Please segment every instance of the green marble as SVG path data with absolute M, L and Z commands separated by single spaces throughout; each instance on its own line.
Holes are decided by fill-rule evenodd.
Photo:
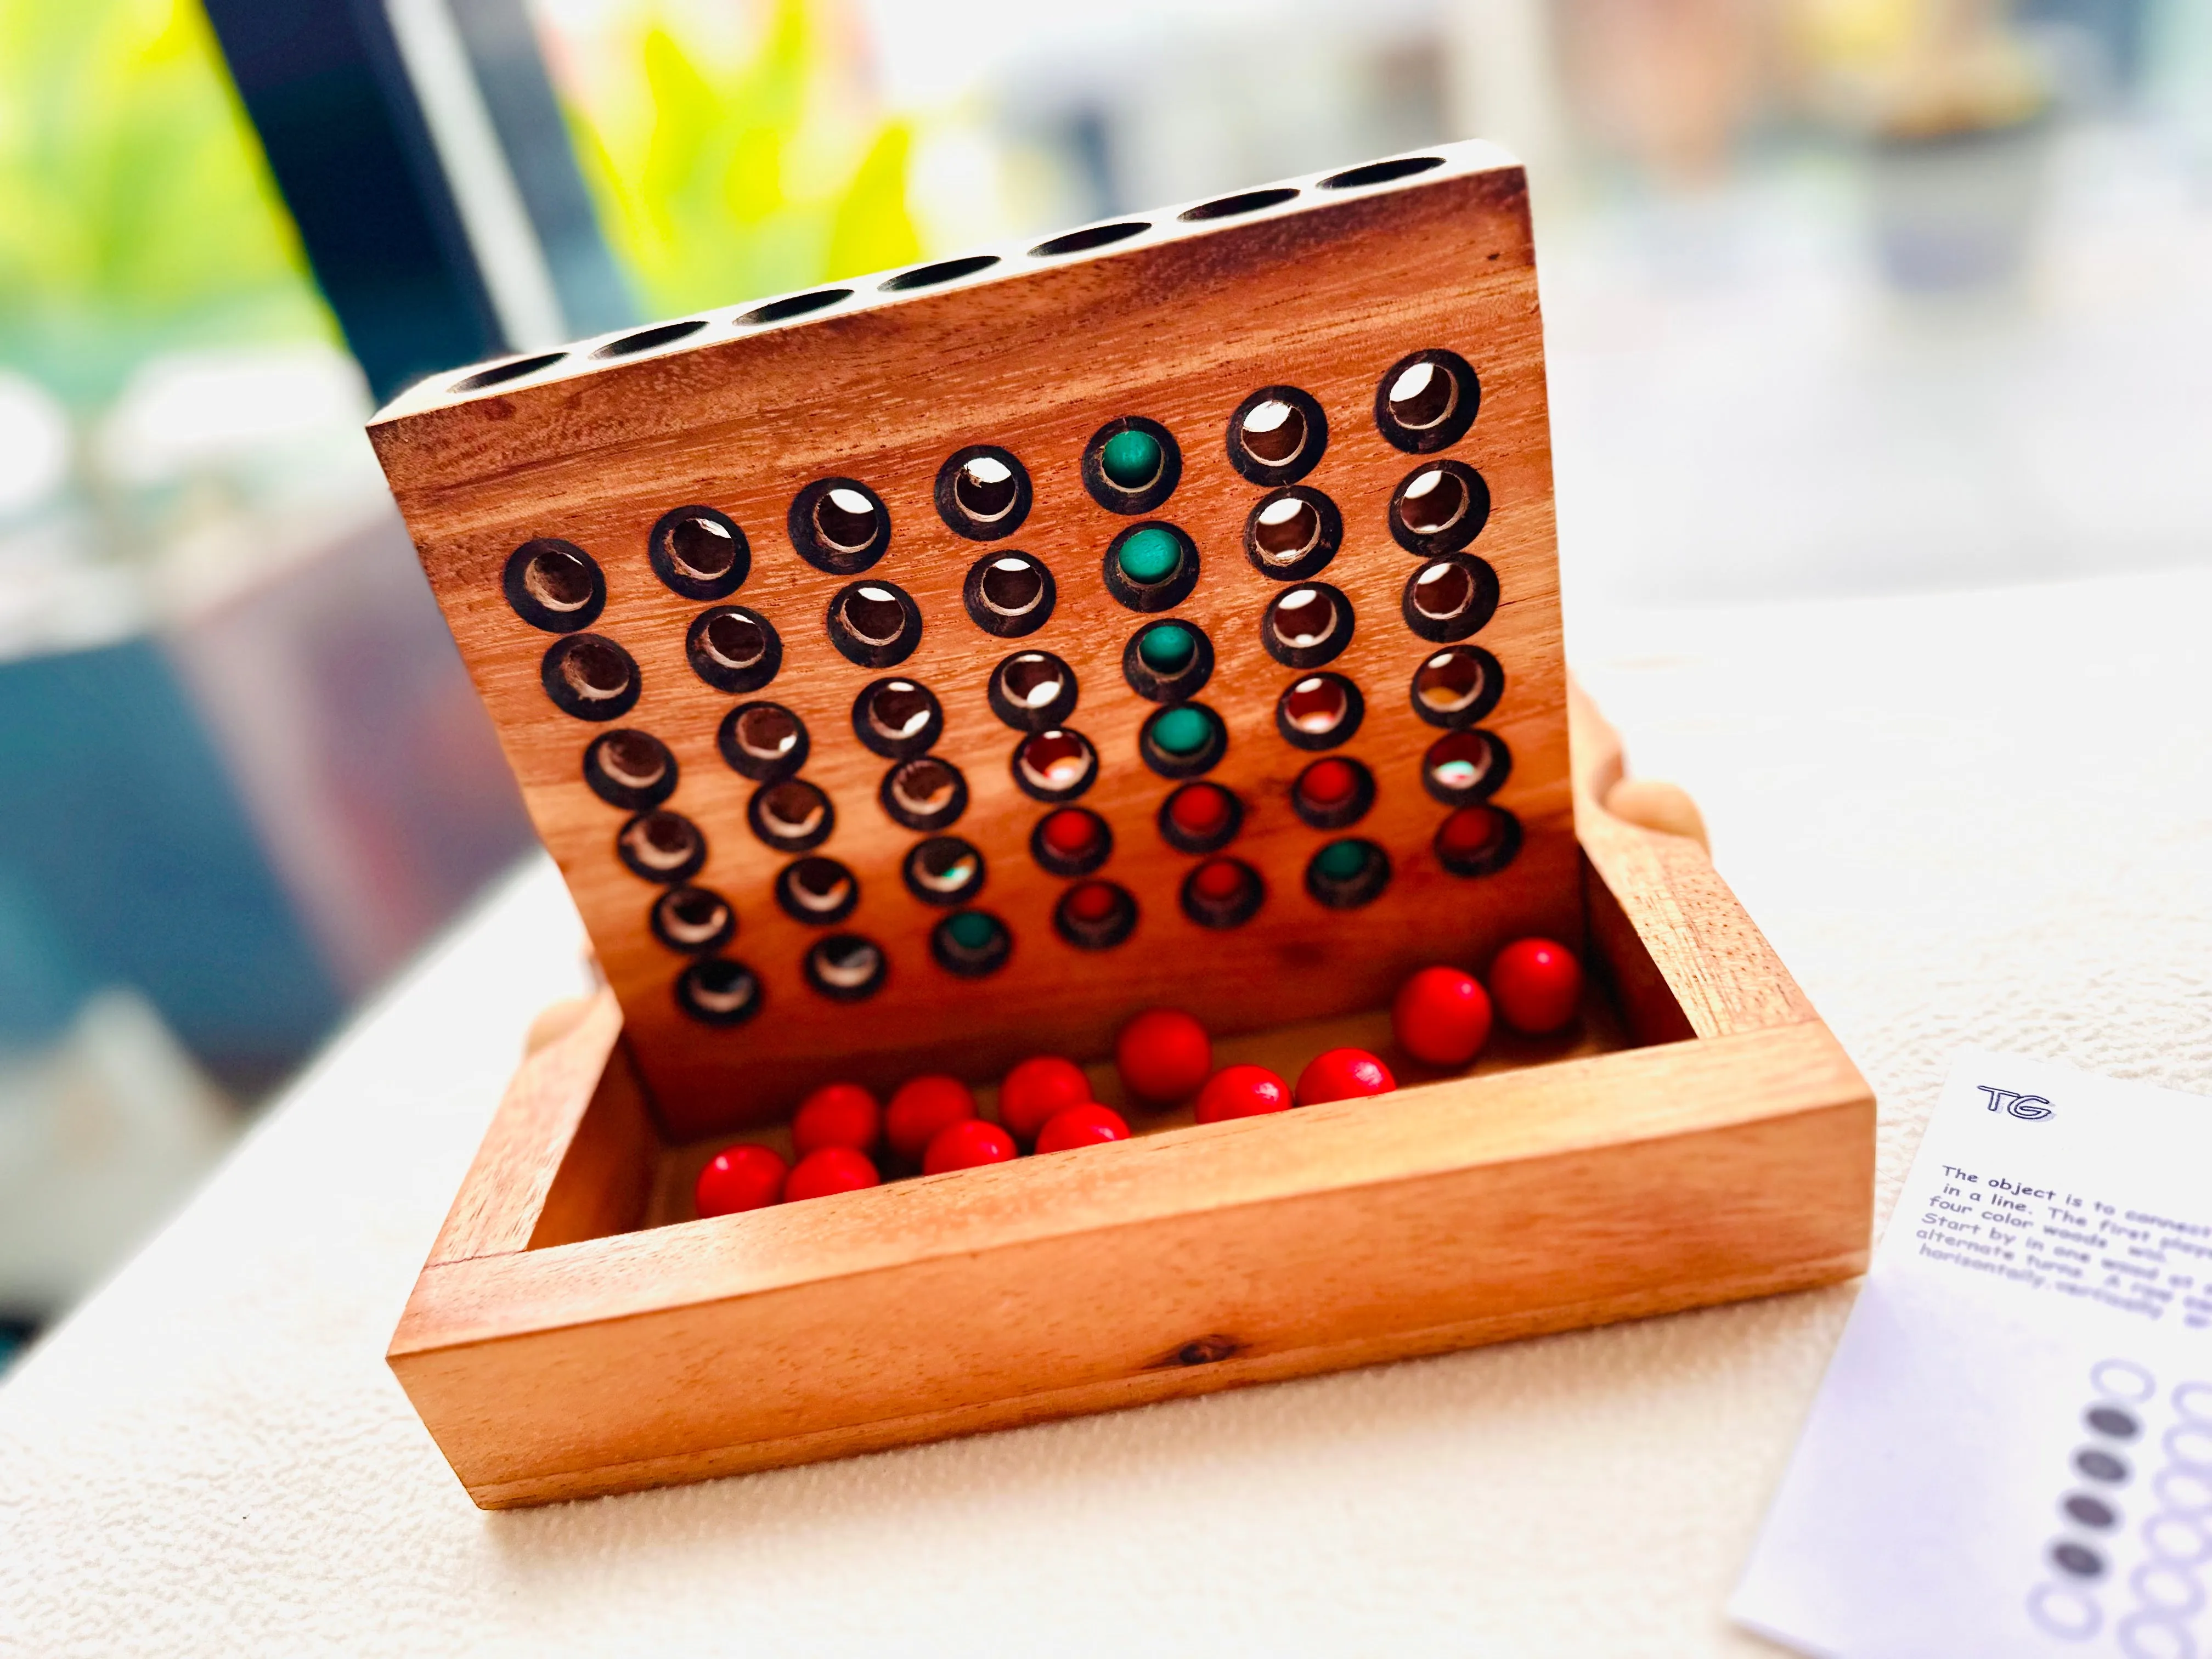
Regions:
M 1145 665 L 1157 673 L 1169 676 L 1181 672 L 1196 656 L 1197 640 L 1193 631 L 1181 623 L 1170 623 L 1155 625 L 1144 632 L 1139 639 L 1139 655 Z
M 1162 447 L 1158 440 L 1143 430 L 1132 428 L 1121 431 L 1107 441 L 1100 453 L 1100 465 L 1108 480 L 1121 489 L 1133 492 L 1140 490 L 1152 483 L 1160 471 L 1163 458 Z
M 1182 546 L 1171 532 L 1152 525 L 1134 531 L 1122 544 L 1116 556 L 1123 574 L 1133 582 L 1149 586 L 1161 582 L 1173 575 L 1181 563 Z
M 1364 845 L 1356 840 L 1341 840 L 1328 844 L 1316 856 L 1314 867 L 1326 878 L 1340 881 L 1351 879 L 1359 875 L 1367 865 L 1369 855 Z
M 1201 710 L 1186 705 L 1172 708 L 1163 714 L 1152 726 L 1152 738 L 1157 747 L 1172 757 L 1182 757 L 1197 753 L 1206 747 L 1212 734 L 1212 722 Z
M 953 941 L 963 950 L 976 951 L 987 948 L 999 934 L 999 925 L 993 917 L 981 912 L 965 911 L 955 915 L 947 923 L 947 932 Z

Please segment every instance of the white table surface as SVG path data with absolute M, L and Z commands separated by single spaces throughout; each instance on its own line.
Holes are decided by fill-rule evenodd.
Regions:
M 385 1343 L 538 1006 L 576 987 L 577 923 L 548 866 L 535 864 L 362 1019 L 269 1117 L 183 1214 L 0 1385 L 0 1650 L 33 1654 L 851 1653 L 1698 1655 L 1769 1651 L 1724 1626 L 1720 1611 L 1853 1295 L 1848 1287 L 683 1489 L 488 1516 L 469 1505 L 381 1361 Z M 1636 770 L 1685 782 L 1705 805 L 1719 862 L 1881 1094 L 1885 1206 L 1952 1050 L 1972 1040 L 2212 1092 L 2212 572 L 1976 593 L 1570 619 L 1583 677 L 1626 734 Z

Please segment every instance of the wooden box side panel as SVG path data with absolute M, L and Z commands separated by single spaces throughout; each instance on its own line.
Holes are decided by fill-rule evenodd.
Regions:
M 1606 811 L 1601 803 L 1626 770 L 1620 739 L 1578 687 L 1569 685 L 1577 837 L 1604 893 L 1594 896 L 1589 919 L 1594 940 L 1612 966 L 1626 1012 L 1642 1040 L 1661 1040 L 1685 1035 L 1710 1037 L 1817 1020 L 1813 1006 L 1696 841 L 1631 825 Z
M 908 1238 L 869 1258 L 864 1208 L 905 1232 L 922 1218 L 851 1204 L 820 1249 L 702 1248 L 710 1225 L 735 1247 L 747 1217 L 639 1236 L 629 1264 L 610 1275 L 599 1245 L 431 1268 L 392 1361 L 428 1425 L 479 1502 L 525 1502 L 732 1471 L 1459 1344 L 1827 1281 L 1862 1268 L 1871 1206 L 1872 1101 L 1826 1031 L 1814 1025 L 1550 1067 L 1547 1090 L 1577 1127 L 1617 1090 L 1668 1103 L 1638 1133 L 1596 1141 L 1570 1130 L 1547 1154 L 1464 1157 L 1487 1135 L 1534 1146 L 1544 1132 L 1522 1121 L 1537 1091 L 1510 1077 L 1409 1093 L 1398 1173 L 1334 1182 L 1339 1152 L 1358 1144 L 1358 1113 L 1322 1107 L 1265 1127 L 1279 1176 L 1272 1186 L 1250 1174 L 1257 1135 L 1200 1129 L 1096 1151 L 1052 1176 L 1090 1189 L 1018 1228 L 976 1214 L 1047 1172 L 1015 1167 L 959 1176 L 969 1224 L 937 1229 L 939 1249 L 916 1251 Z M 921 1181 L 906 1189 L 912 1206 L 951 1198 L 946 1182 Z M 1099 1293 L 1072 1304 L 1062 1288 L 1079 1277 Z M 1202 1188 L 1231 1194 L 1215 1205 L 1188 1197 Z M 695 1300 L 718 1275 L 728 1293 Z
M 524 1058 L 504 1095 L 430 1253 L 432 1264 L 512 1253 L 526 1248 L 544 1221 L 551 1194 L 564 1183 L 575 1184 L 595 1160 L 574 1155 L 595 1150 L 594 1139 L 580 1140 L 579 1131 L 593 1103 L 604 1092 L 622 1091 L 622 1013 L 613 996 L 602 991 L 568 1032 Z
M 627 1231 L 644 1224 L 661 1142 L 638 1069 L 626 1044 L 618 1044 L 608 1057 L 607 1065 L 566 1148 L 555 1154 L 550 1144 L 536 1154 L 556 1158 L 543 1206 L 527 1238 L 530 1249 L 544 1249 Z
M 629 1041 L 672 1129 L 685 1137 L 774 1115 L 817 1078 L 820 1055 L 877 1085 L 928 1067 L 986 1076 L 1038 1048 L 1095 1053 L 1133 1006 L 1174 1000 L 1227 1032 L 1379 1004 L 1408 969 L 1446 953 L 1477 961 L 1513 935 L 1578 935 L 1580 897 L 1568 774 L 1547 394 L 1525 195 L 1518 170 L 1496 168 L 1146 246 L 383 422 L 375 438 L 434 587 L 623 1005 Z M 1445 811 L 1420 785 L 1420 757 L 1439 734 L 1409 707 L 1411 675 L 1433 650 L 1401 620 L 1403 586 L 1419 564 L 1387 532 L 1390 494 L 1428 461 L 1389 447 L 1371 416 L 1377 380 L 1406 353 L 1438 344 L 1461 352 L 1482 376 L 1480 416 L 1445 454 L 1488 480 L 1492 511 L 1471 549 L 1498 570 L 1504 602 L 1474 641 L 1505 665 L 1505 696 L 1486 724 L 1511 751 L 1501 800 L 1525 825 L 1525 850 L 1503 875 L 1471 882 L 1445 873 L 1429 847 Z M 1389 848 L 1395 875 L 1381 899 L 1355 914 L 1325 910 L 1304 890 L 1305 863 L 1329 836 L 1297 821 L 1286 794 L 1309 756 L 1275 731 L 1277 695 L 1298 677 L 1262 649 L 1260 613 L 1283 588 L 1245 558 L 1245 520 L 1264 492 L 1232 472 L 1223 451 L 1228 419 L 1249 392 L 1286 381 L 1312 392 L 1329 417 L 1328 449 L 1304 481 L 1342 509 L 1344 546 L 1321 577 L 1344 591 L 1358 618 L 1349 648 L 1329 666 L 1364 689 L 1366 720 L 1346 751 L 1373 769 L 1378 798 L 1357 832 Z M 1260 870 L 1271 896 L 1255 920 L 1229 933 L 1200 929 L 1175 902 L 1193 860 L 1166 847 L 1154 818 L 1171 786 L 1138 760 L 1138 726 L 1152 710 L 1122 683 L 1122 649 L 1144 619 L 1107 598 L 1099 572 L 1110 538 L 1133 522 L 1095 504 L 1077 477 L 1082 446 L 1106 420 L 1136 411 L 1165 422 L 1182 443 L 1184 480 L 1157 514 L 1190 532 L 1200 551 L 1198 587 L 1171 613 L 1206 630 L 1217 665 L 1201 696 L 1226 722 L 1229 750 L 1214 773 L 1249 809 L 1234 851 Z M 589 550 L 608 574 L 608 604 L 592 629 L 622 643 L 640 664 L 642 696 L 621 723 L 653 732 L 675 752 L 682 779 L 668 805 L 703 827 L 709 853 L 696 879 L 737 904 L 737 955 L 763 976 L 768 1012 L 739 1031 L 714 1032 L 684 1018 L 671 991 L 680 963 L 646 926 L 653 889 L 623 867 L 614 847 L 623 817 L 581 781 L 582 750 L 600 729 L 555 712 L 538 681 L 549 636 L 523 624 L 501 599 L 500 573 L 512 549 L 531 536 L 561 536 Z M 831 475 L 865 480 L 889 505 L 891 550 L 871 572 L 912 593 L 925 619 L 919 648 L 898 668 L 940 697 L 947 722 L 934 752 L 959 767 L 971 798 L 956 831 L 981 849 L 989 874 L 980 904 L 1005 919 L 1017 943 L 1008 966 L 978 985 L 936 968 L 927 940 L 940 915 L 908 896 L 899 868 L 914 841 L 877 804 L 886 762 L 862 748 L 850 724 L 855 695 L 884 672 L 848 664 L 826 641 L 823 613 L 845 580 L 805 565 L 789 546 L 784 516 L 800 484 Z M 784 915 L 768 892 L 782 864 L 745 827 L 750 785 L 721 760 L 714 733 L 737 698 L 707 688 L 685 659 L 685 627 L 703 607 L 662 587 L 644 556 L 649 529 L 665 512 L 693 502 L 726 511 L 750 536 L 753 574 L 731 599 L 763 612 L 785 638 L 784 667 L 762 696 L 799 713 L 812 737 L 805 776 L 829 792 L 838 817 L 823 848 L 859 877 L 860 905 L 842 926 L 881 943 L 892 964 L 885 989 L 857 1009 L 813 994 L 798 965 L 817 933 Z M 1104 872 L 1138 896 L 1138 933 L 1117 950 L 1081 952 L 1057 936 L 1051 914 L 1066 885 L 1036 866 L 1028 836 L 1046 809 L 1018 790 L 1009 764 L 1018 737 L 989 713 L 984 690 L 994 665 L 1023 647 L 1063 656 L 1083 687 L 1071 724 L 1097 748 L 1102 774 L 1082 803 L 1108 819 L 1117 850 Z M 962 540 L 938 520 L 933 488 L 945 458 L 974 442 L 1005 443 L 1028 464 L 1036 501 L 1020 533 L 1003 544 Z M 1013 547 L 1042 559 L 1059 585 L 1053 620 L 1024 640 L 992 639 L 968 620 L 960 589 L 977 559 Z

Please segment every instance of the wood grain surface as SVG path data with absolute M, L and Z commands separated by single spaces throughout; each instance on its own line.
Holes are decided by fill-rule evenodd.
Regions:
M 664 352 L 601 363 L 580 354 L 538 375 L 473 394 L 410 393 L 372 428 L 380 456 L 534 816 L 585 915 L 653 1104 L 677 1140 L 775 1117 L 833 1068 L 878 1086 L 926 1068 L 987 1079 L 1039 1048 L 1095 1059 L 1133 1008 L 1174 1002 L 1230 1033 L 1377 1005 L 1409 969 L 1438 958 L 1478 964 L 1510 937 L 1582 934 L 1580 865 L 1571 815 L 1542 338 L 1521 173 L 1472 145 L 1416 179 L 1206 225 L 1173 222 L 1093 255 L 1006 263 L 942 290 L 860 299 L 811 320 L 744 331 L 723 318 Z M 1443 456 L 1482 473 L 1494 507 L 1471 549 L 1498 571 L 1503 603 L 1474 641 L 1504 664 L 1506 693 L 1486 726 L 1510 747 L 1513 772 L 1499 799 L 1526 826 L 1525 849 L 1504 873 L 1473 881 L 1444 872 L 1429 846 L 1447 811 L 1421 787 L 1420 756 L 1440 734 L 1411 711 L 1410 677 L 1432 651 L 1400 617 L 1401 590 L 1419 563 L 1385 528 L 1391 492 L 1425 462 L 1385 442 L 1371 414 L 1379 378 L 1407 353 L 1441 346 L 1461 353 L 1481 374 L 1480 417 Z M 1342 512 L 1344 545 L 1320 577 L 1348 595 L 1358 619 L 1351 647 L 1328 666 L 1362 687 L 1366 720 L 1344 752 L 1372 769 L 1377 799 L 1355 830 L 1389 850 L 1395 879 L 1365 909 L 1327 910 L 1304 891 L 1304 866 L 1333 833 L 1307 828 L 1287 805 L 1288 786 L 1310 758 L 1276 733 L 1276 697 L 1298 675 L 1261 649 L 1261 611 L 1282 589 L 1243 552 L 1245 519 L 1263 492 L 1228 465 L 1226 422 L 1248 393 L 1286 382 L 1317 398 L 1330 423 L 1327 454 L 1306 478 Z M 1239 795 L 1248 816 L 1232 852 L 1262 872 L 1268 902 L 1240 929 L 1205 930 L 1181 914 L 1176 895 L 1195 860 L 1166 846 L 1153 821 L 1171 786 L 1138 759 L 1137 729 L 1151 710 L 1122 681 L 1123 645 L 1144 621 L 1107 594 L 1099 573 L 1109 540 L 1131 522 L 1095 504 L 1078 476 L 1085 441 L 1125 413 L 1162 422 L 1180 442 L 1182 482 L 1154 517 L 1182 526 L 1200 550 L 1198 586 L 1170 615 L 1205 629 L 1218 660 L 1200 700 L 1224 718 L 1229 748 L 1212 776 Z M 727 951 L 759 974 L 766 1009 L 743 1028 L 712 1030 L 679 1012 L 672 988 L 682 963 L 647 927 L 654 889 L 616 857 L 623 817 L 583 783 L 582 751 L 604 728 L 557 711 L 539 684 L 539 659 L 555 637 L 524 623 L 501 597 L 501 569 L 515 546 L 544 535 L 576 543 L 605 570 L 609 599 L 592 630 L 621 642 L 641 665 L 642 696 L 621 724 L 661 738 L 682 769 L 671 806 L 703 828 L 710 852 L 696 881 L 732 901 L 740 927 Z M 770 886 L 785 863 L 745 826 L 750 785 L 721 761 L 714 734 L 737 697 L 709 688 L 687 665 L 684 629 L 704 606 L 661 586 L 646 561 L 647 531 L 665 512 L 694 503 L 726 512 L 750 538 L 752 574 L 730 599 L 766 614 L 783 638 L 784 666 L 764 691 L 805 720 L 812 750 L 803 774 L 833 799 L 837 828 L 820 850 L 855 872 L 862 897 L 842 928 L 878 941 L 891 963 L 885 988 L 862 1004 L 833 1003 L 806 988 L 799 963 L 817 933 L 778 909 Z M 1008 963 L 988 980 L 959 980 L 932 962 L 927 939 L 942 915 L 908 894 L 898 869 L 916 839 L 877 805 L 886 761 L 864 749 L 850 726 L 854 695 L 886 672 L 928 685 L 946 711 L 936 753 L 961 769 L 971 801 L 954 830 L 982 850 L 989 876 L 975 905 L 1004 920 L 1015 942 Z M 1081 802 L 1109 820 L 1116 851 L 1101 874 L 1136 895 L 1138 928 L 1114 950 L 1079 951 L 1054 933 L 1051 912 L 1068 884 L 1039 869 L 1027 848 L 1042 806 L 1017 789 L 1009 764 L 1018 738 L 985 705 L 992 666 L 1025 647 L 1054 652 L 1074 667 L 1082 691 L 1069 724 L 1097 748 L 1101 776 Z M 894 671 L 854 667 L 825 638 L 824 607 L 846 580 L 803 562 L 786 537 L 786 509 L 803 484 L 836 475 L 865 481 L 889 506 L 891 544 L 871 572 L 913 594 L 924 620 L 919 649 Z M 966 444 L 1001 443 L 1026 464 L 1036 502 L 1010 541 L 975 543 L 946 529 L 931 500 L 939 465 Z M 992 638 L 968 619 L 959 587 L 977 557 L 1018 548 L 1054 572 L 1058 606 L 1044 629 L 1020 641 Z
M 1809 1024 L 1616 1054 L 1138 1139 L 763 1211 L 427 1267 L 393 1345 L 391 1363 L 473 1497 L 486 1505 L 537 1502 L 794 1462 L 1832 1281 L 1863 1269 L 1871 1202 L 1872 1101 L 1826 1028 Z

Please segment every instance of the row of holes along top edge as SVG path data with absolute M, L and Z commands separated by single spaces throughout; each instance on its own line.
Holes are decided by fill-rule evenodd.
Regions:
M 1346 194 L 1405 183 L 1446 167 L 1447 155 L 1425 153 L 1376 161 L 1315 178 L 1245 190 L 1176 210 L 1095 223 L 1050 237 L 1020 252 L 970 253 L 764 300 L 728 317 L 725 327 L 734 334 L 817 318 L 875 299 L 895 299 L 985 274 L 1012 275 L 1018 270 L 1112 248 L 1121 252 L 1141 235 L 1217 225 L 1288 206 L 1312 191 Z M 442 396 L 464 397 L 499 389 L 520 389 L 520 383 L 571 364 L 596 368 L 686 343 L 695 344 L 716 319 L 703 316 L 665 321 L 628 331 L 601 342 L 512 356 L 472 368 L 442 386 Z

